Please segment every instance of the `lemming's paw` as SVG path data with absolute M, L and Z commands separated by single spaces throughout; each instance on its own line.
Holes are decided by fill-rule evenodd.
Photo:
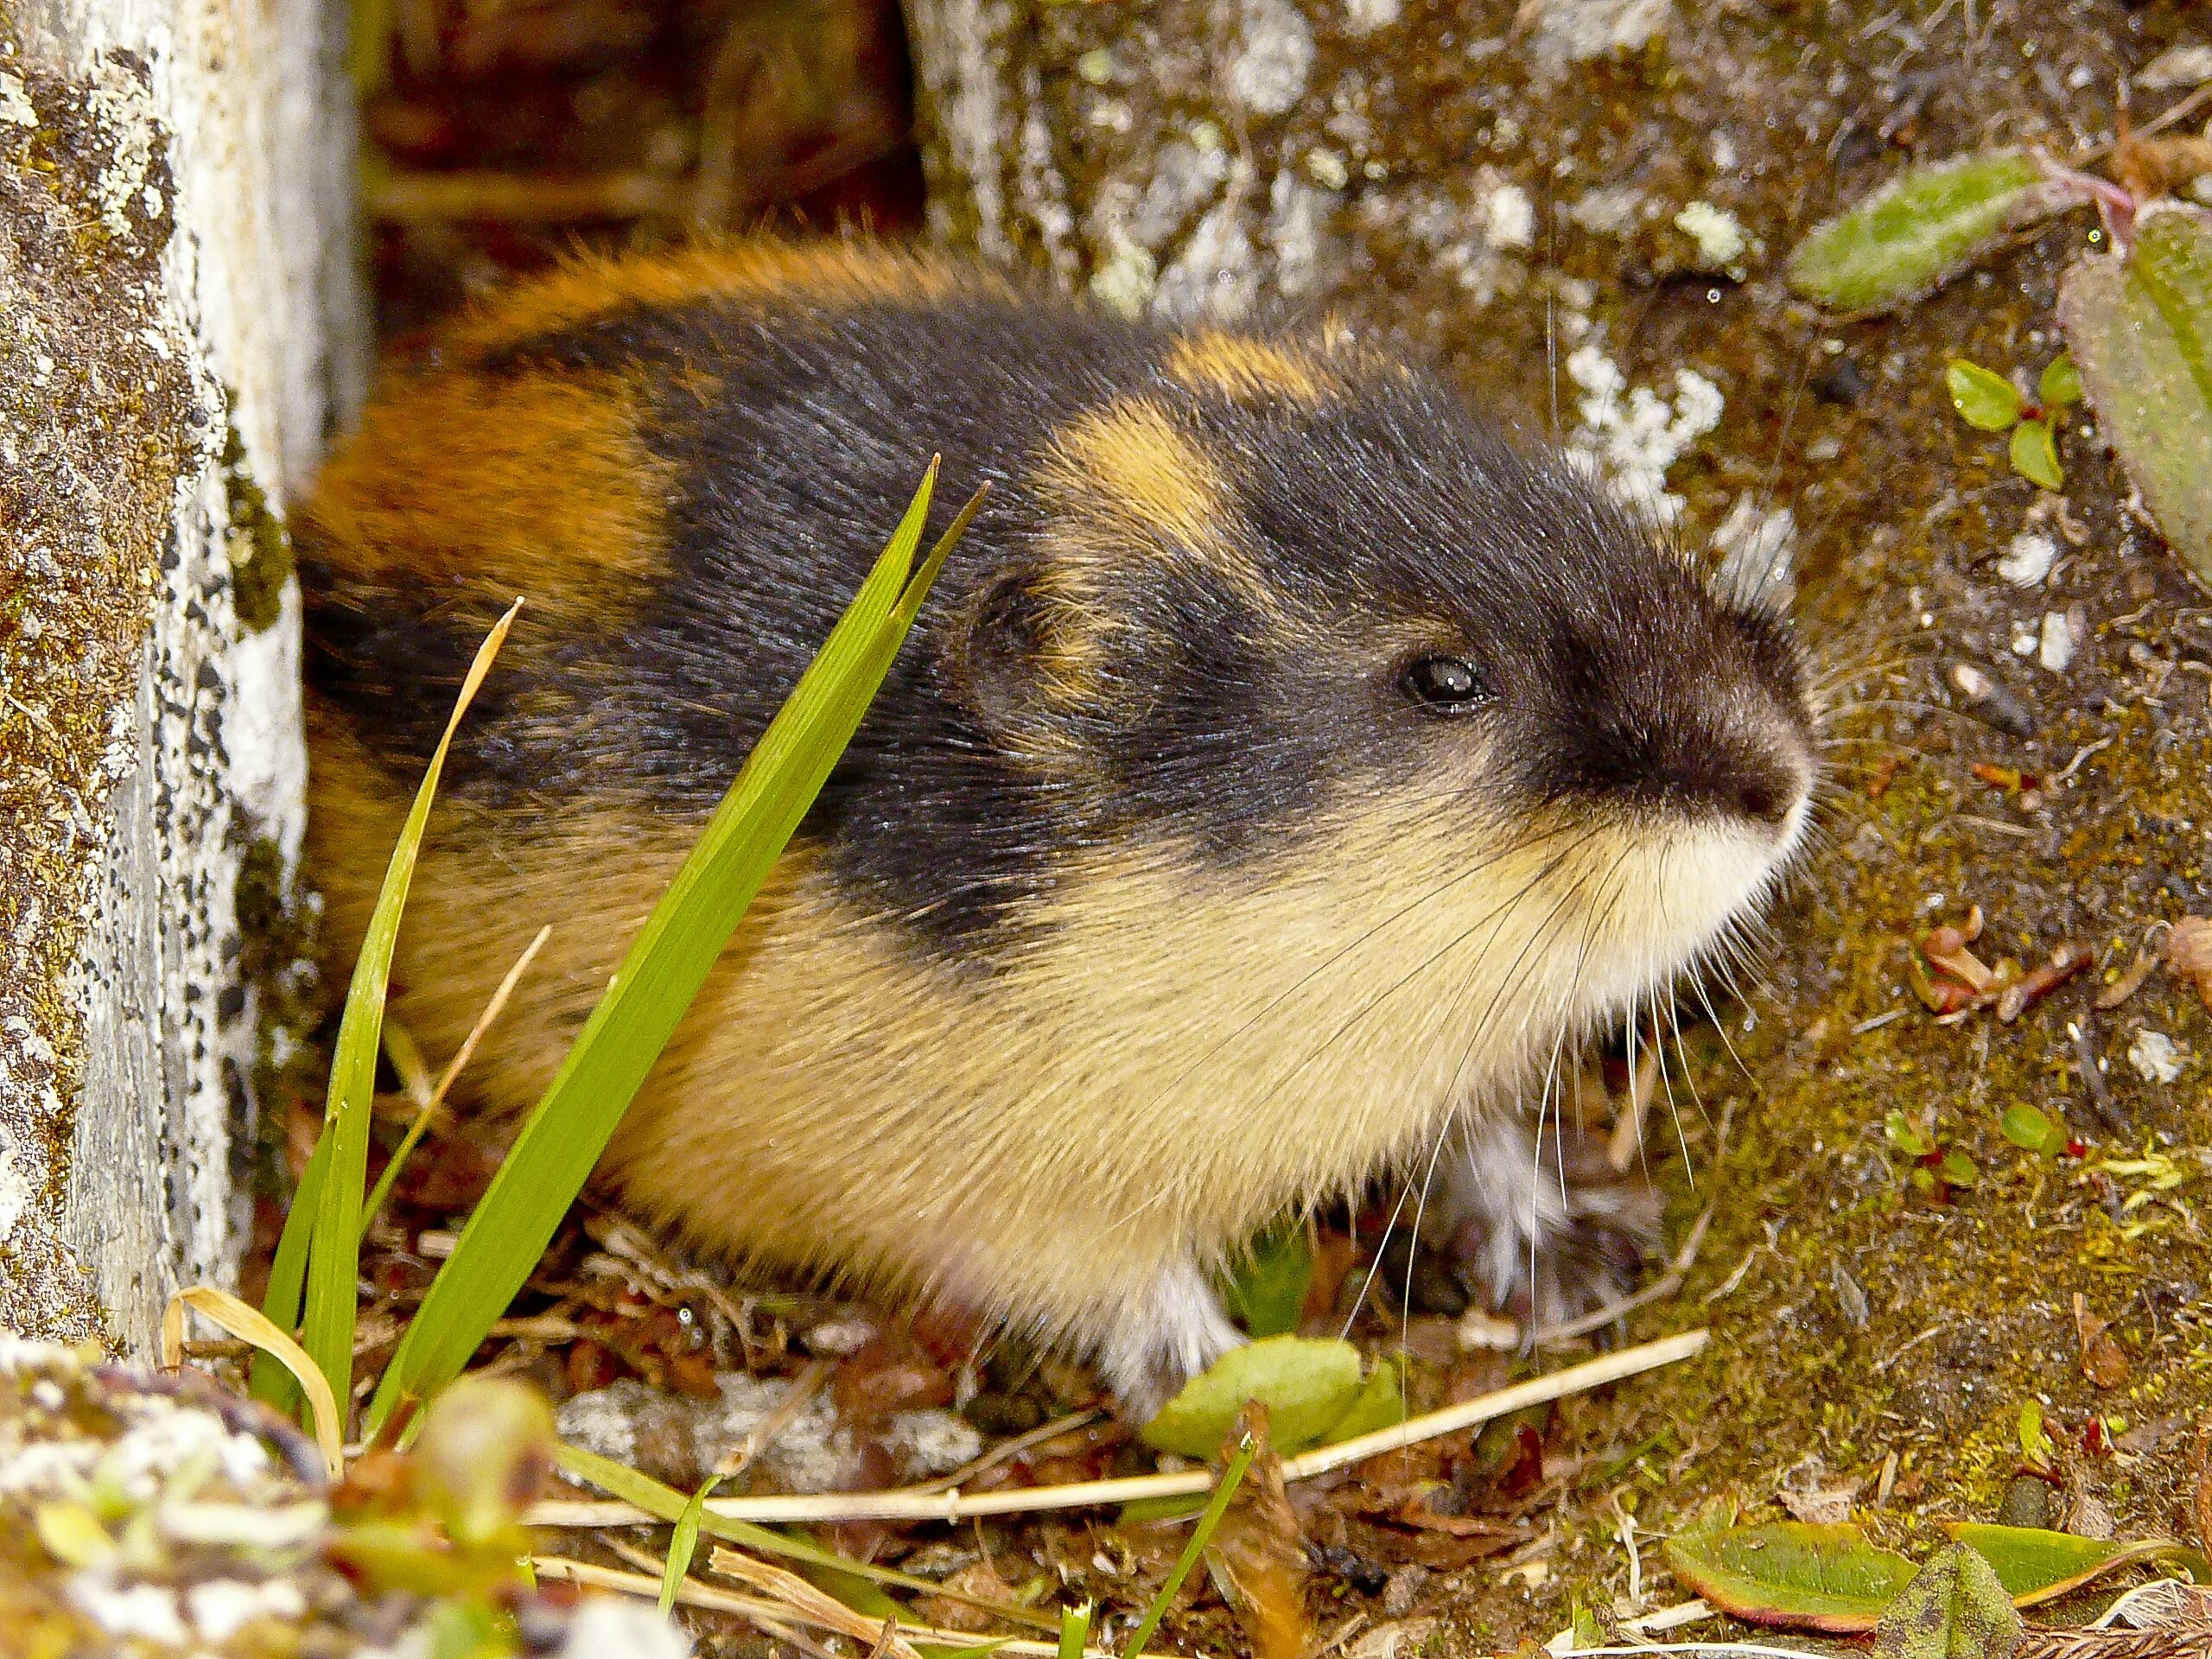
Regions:
M 1547 1125 L 1541 1136 L 1518 1114 L 1499 1114 L 1474 1125 L 1447 1148 L 1430 1206 L 1440 1222 L 1435 1231 L 1465 1276 L 1488 1295 L 1493 1308 L 1510 1313 L 1529 1328 L 1563 1324 L 1626 1295 L 1659 1235 L 1661 1200 L 1638 1171 L 1618 1173 L 1608 1162 L 1604 1139 L 1580 1129 Z
M 1205 1274 L 1193 1264 L 1184 1262 L 1164 1271 L 1129 1307 L 1100 1345 L 1097 1364 L 1116 1395 L 1122 1415 L 1133 1424 L 1148 1421 L 1195 1376 L 1245 1339 L 1229 1320 Z

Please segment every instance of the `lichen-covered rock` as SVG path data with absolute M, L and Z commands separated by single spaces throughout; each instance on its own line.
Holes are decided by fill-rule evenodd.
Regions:
M 82 1022 L 75 987 L 116 786 L 138 766 L 132 710 L 172 523 L 188 480 L 218 452 L 219 403 L 168 300 L 161 262 L 173 225 L 170 175 L 150 136 L 143 65 L 105 59 L 96 79 L 73 83 L 0 55 L 0 1325 L 85 1337 L 105 1329 L 89 1275 L 62 1243 L 59 1226 L 72 1102 L 81 1081 Z
M 225 12 L 173 0 L 14 0 L 0 10 L 0 1328 L 149 1346 L 163 1300 L 179 1282 L 228 1277 L 246 1212 L 236 1174 L 251 1162 L 250 1084 L 270 1052 L 267 1017 L 302 989 L 290 875 L 302 827 L 304 755 L 299 721 L 298 607 L 279 508 L 359 386 L 362 328 L 351 257 L 350 102 L 333 48 L 335 15 L 309 0 Z
M 101 1363 L 96 1351 L 0 1338 L 0 1655 L 194 1655 L 194 1659 L 425 1658 L 442 1653 L 680 1659 L 689 1644 L 647 1605 L 531 1590 L 514 1579 L 512 1558 L 493 1564 L 502 1583 L 455 1588 L 447 1536 L 406 1508 L 418 1487 L 404 1460 L 388 1460 L 372 1479 L 333 1491 L 323 1477 L 318 1450 L 286 1421 L 191 1372 L 169 1379 Z M 449 1637 L 460 1627 L 477 1632 L 485 1645 L 456 1648 Z

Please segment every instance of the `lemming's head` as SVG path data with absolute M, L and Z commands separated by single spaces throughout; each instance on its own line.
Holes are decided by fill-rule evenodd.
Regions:
M 1436 929 L 1524 944 L 1523 969 L 1594 1016 L 1694 961 L 1771 884 L 1801 836 L 1815 767 L 1799 655 L 1778 618 L 1719 598 L 1694 568 L 1566 461 L 1516 448 L 1438 380 L 1351 347 L 1202 335 L 1164 342 L 1154 373 L 1091 403 L 1040 442 L 1017 488 L 990 513 L 931 631 L 940 688 L 975 731 L 967 757 L 994 801 L 966 851 L 980 877 L 1043 849 L 1125 868 L 1184 864 L 1198 882 L 1309 887 L 1318 905 L 1420 899 Z M 1066 921 L 1074 893 L 1044 880 L 1010 912 Z

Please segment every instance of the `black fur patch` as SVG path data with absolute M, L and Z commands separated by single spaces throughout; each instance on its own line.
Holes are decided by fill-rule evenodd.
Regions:
M 935 451 L 944 460 L 933 532 L 978 483 L 995 489 L 804 831 L 861 906 L 901 920 L 919 944 L 979 962 L 1077 847 L 1167 840 L 1222 868 L 1265 874 L 1267 851 L 1312 825 L 1319 810 L 1383 790 L 1429 789 L 1467 730 L 1482 729 L 1506 760 L 1480 789 L 1485 803 L 1585 798 L 1645 810 L 1766 812 L 1795 795 L 1789 736 L 1805 726 L 1795 651 L 1775 627 L 1722 608 L 1690 573 L 1560 462 L 1524 458 L 1434 378 L 1382 374 L 1321 409 L 1189 391 L 1161 377 L 1162 333 L 1055 301 L 973 296 L 934 304 L 833 309 L 721 302 L 635 311 L 503 349 L 485 368 L 645 365 L 657 392 L 643 436 L 683 480 L 668 525 L 669 581 L 615 628 L 536 643 L 495 674 L 458 743 L 449 787 L 498 809 L 620 793 L 694 817 L 709 810 L 861 580 Z M 1028 475 L 1055 429 L 1122 394 L 1143 393 L 1172 410 L 1238 498 L 1222 533 L 1265 578 L 1274 620 L 1198 557 L 1132 557 L 1110 571 L 1112 627 L 1096 638 L 1098 673 L 1074 703 L 1039 697 L 1030 742 L 1009 741 L 1001 708 L 962 679 L 970 618 L 1019 631 L 1035 619 L 1020 603 L 971 604 L 983 587 L 1051 570 L 1050 524 Z M 406 774 L 426 760 L 477 634 L 442 616 L 437 594 L 360 591 L 319 567 L 307 547 L 314 679 Z M 1496 694 L 1467 727 L 1423 713 L 1399 689 L 1408 645 L 1474 660 Z M 1036 641 L 1005 637 L 992 659 L 1020 665 Z

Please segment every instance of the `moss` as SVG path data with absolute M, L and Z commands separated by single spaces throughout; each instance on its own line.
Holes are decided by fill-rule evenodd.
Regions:
M 294 571 L 293 551 L 287 530 L 251 471 L 241 435 L 234 423 L 227 428 L 221 466 L 230 530 L 228 542 L 234 610 L 243 627 L 257 633 L 276 624 L 281 613 L 283 591 Z
M 0 1122 L 37 1191 L 0 1260 L 0 1325 L 76 1337 L 98 1332 L 101 1318 L 80 1266 L 68 1259 L 54 1225 L 64 1186 L 81 1057 L 82 988 L 75 982 L 109 797 L 128 762 L 110 752 L 120 712 L 131 705 L 178 482 L 198 461 L 192 433 L 207 422 L 190 376 L 188 349 L 166 306 L 160 258 L 168 235 L 170 183 L 145 110 L 143 66 L 111 54 L 81 81 L 42 73 L 0 39 L 0 66 L 22 85 L 39 118 L 35 130 L 0 124 L 0 213 L 10 255 L 0 265 L 0 435 L 10 448 L 0 470 L 0 523 L 8 525 L 11 567 L 25 578 L 6 595 L 0 652 L 0 820 L 8 845 L 0 868 Z

